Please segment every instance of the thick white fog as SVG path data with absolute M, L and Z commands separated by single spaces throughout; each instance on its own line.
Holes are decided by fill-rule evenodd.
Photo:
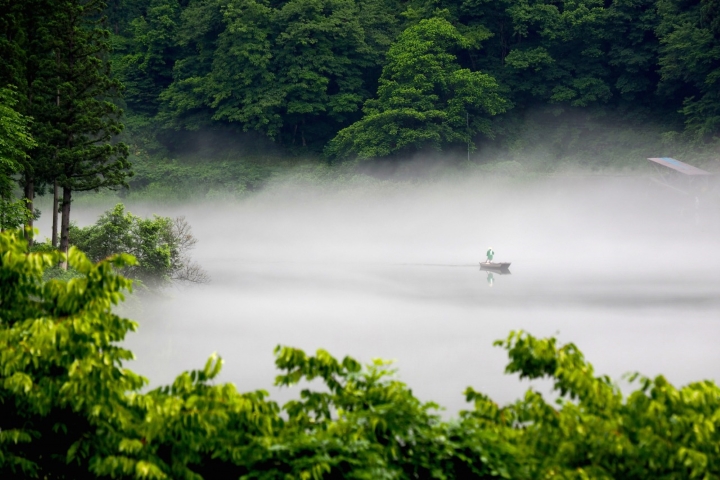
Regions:
M 576 343 L 599 372 L 617 379 L 630 370 L 653 376 L 662 373 L 678 385 L 701 379 L 720 379 L 720 203 L 711 182 L 696 210 L 694 199 L 654 184 L 644 177 L 574 177 L 531 179 L 477 177 L 418 184 L 386 184 L 322 190 L 307 186 L 279 185 L 240 201 L 205 201 L 181 206 L 127 204 L 133 214 L 185 215 L 199 241 L 192 257 L 212 276 L 211 284 L 170 289 L 161 295 L 143 295 L 124 311 L 140 322 L 140 329 L 126 340 L 138 359 L 129 366 L 150 378 L 153 385 L 170 382 L 181 370 L 201 367 L 209 354 L 217 352 L 226 360 L 221 380 L 234 382 L 241 391 L 263 388 L 280 400 L 292 393 L 271 388 L 275 374 L 272 350 L 279 343 L 312 351 L 323 347 L 336 356 L 351 355 L 366 362 L 375 357 L 395 359 L 400 376 L 421 399 L 437 401 L 451 412 L 464 408 L 463 389 L 470 385 L 503 403 L 517 399 L 529 385 L 503 373 L 507 355 L 491 344 L 515 328 Z M 491 245 L 498 261 L 512 261 L 511 275 L 495 275 L 492 287 L 477 265 Z M 72 211 L 78 225 L 92 224 L 103 208 L 80 203 Z M 48 235 L 48 217 L 40 221 L 41 236 Z

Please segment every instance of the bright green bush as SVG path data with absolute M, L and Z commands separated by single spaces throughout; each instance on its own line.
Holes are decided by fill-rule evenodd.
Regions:
M 72 227 L 70 233 L 70 243 L 84 252 L 91 260 L 96 261 L 121 253 L 133 255 L 138 261 L 134 264 L 123 267 L 122 274 L 130 278 L 136 279 L 149 286 L 159 286 L 172 281 L 184 281 L 203 283 L 208 281 L 208 277 L 201 267 L 190 260 L 188 252 L 196 243 L 188 223 L 181 217 L 174 219 L 167 217 L 155 216 L 149 220 L 125 212 L 124 205 L 118 203 L 114 208 L 102 214 L 95 224 L 87 227 Z

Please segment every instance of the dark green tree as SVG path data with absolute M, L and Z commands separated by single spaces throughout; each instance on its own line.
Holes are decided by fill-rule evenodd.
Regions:
M 127 26 L 127 39 L 124 46 L 125 54 L 120 56 L 115 62 L 117 75 L 122 81 L 125 87 L 124 96 L 126 102 L 133 112 L 151 118 L 158 113 L 161 93 L 173 82 L 173 67 L 180 50 L 177 37 L 180 21 L 181 9 L 178 0 L 154 0 L 145 7 L 143 15 L 135 17 Z
M 173 82 L 160 94 L 161 106 L 157 119 L 161 125 L 167 128 L 193 130 L 212 126 L 212 110 L 209 106 L 211 98 L 208 88 L 207 80 L 212 70 L 219 37 L 225 29 L 222 10 L 225 0 L 190 0 L 182 11 L 177 32 L 177 44 L 181 51 L 173 65 Z
M 609 68 L 604 60 L 605 46 L 601 35 L 605 27 L 603 21 L 604 3 L 600 0 L 558 1 L 535 1 L 508 2 L 506 11 L 511 19 L 514 36 L 511 48 L 505 59 L 505 64 L 514 72 L 508 79 L 510 87 L 514 93 L 514 100 L 521 106 L 534 106 L 538 101 L 578 107 L 583 107 L 606 103 L 612 96 L 612 89 L 608 82 Z
M 389 51 L 376 98 L 365 102 L 363 119 L 340 131 L 330 143 L 326 151 L 331 156 L 341 158 L 355 154 L 361 158 L 381 157 L 409 149 L 420 149 L 429 146 L 438 149 L 445 145 L 455 143 L 470 143 L 477 133 L 492 135 L 489 118 L 506 110 L 508 104 L 497 92 L 497 84 L 492 76 L 461 68 L 453 51 L 467 46 L 468 42 L 448 20 L 438 17 L 422 21 L 404 31 Z
M 274 13 L 274 23 L 278 29 L 272 53 L 275 59 L 272 66 L 282 90 L 283 105 L 279 112 L 283 121 L 283 141 L 304 147 L 311 141 L 324 143 L 338 126 L 355 117 L 363 102 L 370 94 L 363 84 L 363 69 L 371 67 L 374 54 L 366 43 L 364 31 L 360 23 L 358 4 L 352 0 L 290 0 Z
M 682 103 L 681 109 L 687 129 L 696 139 L 708 140 L 716 137 L 720 129 L 720 46 L 720 8 L 715 0 L 695 0 L 691 1 L 669 0 L 658 0 L 658 10 L 661 20 L 657 30 L 661 42 L 659 63 L 661 76 L 660 90 L 664 97 L 675 98 Z
M 372 3 L 364 16 L 355 0 L 293 0 L 277 4 L 262 0 L 231 0 L 226 2 L 209 2 L 188 7 L 183 13 L 183 31 L 193 29 L 187 34 L 197 37 L 187 44 L 202 42 L 203 48 L 175 64 L 174 82 L 162 95 L 165 109 L 161 117 L 173 126 L 189 126 L 182 118 L 194 118 L 209 110 L 213 121 L 234 124 L 245 130 L 254 130 L 284 143 L 304 147 L 311 143 L 320 146 L 342 125 L 357 117 L 360 105 L 370 95 L 366 85 L 366 69 L 376 69 L 388 40 L 373 29 L 367 36 L 361 22 L 377 19 L 383 26 L 394 23 L 382 19 Z M 214 22 L 212 28 L 206 23 L 196 26 L 201 13 Z M 219 14 L 221 19 L 220 30 L 216 29 Z
M 148 2 L 145 0 L 108 0 L 106 9 L 104 13 L 107 15 L 107 19 L 108 25 L 112 32 L 117 35 L 122 35 L 126 34 L 126 30 L 130 27 L 131 22 L 144 14 Z
M 26 156 L 19 160 L 18 180 L 28 207 L 32 212 L 36 192 L 42 193 L 48 185 L 53 183 L 52 175 L 55 152 L 54 143 L 57 139 L 56 119 L 58 90 L 56 60 L 53 49 L 54 39 L 50 31 L 53 15 L 56 10 L 52 0 L 30 0 L 22 2 L 3 0 L 0 5 L 0 55 L 4 59 L 0 64 L 0 84 L 14 85 L 17 92 L 17 103 L 15 107 L 22 114 L 31 118 L 30 132 L 36 143 Z M 33 228 L 34 215 L 28 218 L 26 227 Z
M 604 12 L 602 39 L 607 47 L 606 60 L 611 70 L 612 88 L 618 104 L 630 109 L 638 110 L 645 109 L 655 112 L 662 111 L 662 105 L 658 105 L 657 87 L 660 78 L 657 70 L 659 42 L 655 32 L 659 24 L 659 17 L 657 13 L 656 0 L 614 0 Z M 671 107 L 667 113 L 674 113 Z
M 0 88 L 0 230 L 18 228 L 32 217 L 32 211 L 27 208 L 25 199 L 15 200 L 13 193 L 15 183 L 12 176 L 21 171 L 23 162 L 28 157 L 28 153 L 36 144 L 29 132 L 29 120 L 14 109 L 18 105 L 17 91 L 5 88 Z
M 54 173 L 62 190 L 62 217 L 60 247 L 61 251 L 67 251 L 72 197 L 72 192 L 116 188 L 127 185 L 126 180 L 130 173 L 130 165 L 127 160 L 128 150 L 124 143 L 114 143 L 113 138 L 120 133 L 123 127 L 119 120 L 121 110 L 110 100 L 120 93 L 121 84 L 110 76 L 109 49 L 109 33 L 103 26 L 102 12 L 106 3 L 101 0 L 70 0 L 63 3 L 54 16 L 52 30 L 56 41 L 54 47 L 57 60 L 59 103 L 57 122 L 59 133 L 56 144 L 57 155 Z
M 388 49 L 402 31 L 439 15 L 454 26 L 464 45 L 450 48 L 460 69 L 487 74 L 496 80 L 498 92 L 514 106 L 511 112 L 493 118 L 494 129 L 507 143 L 517 136 L 518 126 L 527 120 L 541 123 L 553 130 L 552 142 L 559 153 L 587 143 L 593 132 L 611 131 L 619 119 L 635 129 L 659 122 L 669 129 L 683 129 L 707 140 L 715 135 L 720 99 L 716 98 L 718 9 L 716 0 L 417 0 L 407 2 L 371 0 L 153 0 L 149 2 L 113 0 L 107 9 L 121 54 L 115 57 L 119 78 L 127 84 L 127 105 L 134 114 L 132 124 L 169 146 L 183 138 L 172 130 L 215 128 L 224 131 L 256 131 L 283 145 L 317 150 L 341 130 L 362 118 L 361 106 L 378 90 L 383 69 L 389 65 Z

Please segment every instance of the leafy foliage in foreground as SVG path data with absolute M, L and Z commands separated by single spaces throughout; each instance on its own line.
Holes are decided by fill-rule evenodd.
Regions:
M 117 345 L 137 324 L 111 312 L 132 284 L 115 272 L 134 263 L 128 255 L 118 255 L 93 264 L 77 249 L 70 249 L 68 263 L 83 276 L 69 280 L 42 281 L 43 271 L 63 258 L 59 252 L 27 253 L 27 243 L 15 232 L 0 233 L 0 477 L 7 478 L 93 478 L 100 476 L 143 479 L 398 478 L 514 478 L 598 479 L 719 478 L 720 388 L 707 380 L 676 389 L 663 378 L 639 378 L 639 388 L 626 398 L 607 377 L 597 376 L 574 344 L 559 346 L 554 338 L 539 339 L 517 331 L 498 344 L 509 352 L 508 372 L 524 378 L 551 378 L 560 399 L 554 406 L 532 389 L 518 402 L 502 407 L 471 388 L 465 394 L 472 407 L 449 422 L 438 417 L 435 404 L 420 402 L 382 360 L 365 367 L 350 357 L 339 360 L 321 349 L 313 357 L 293 348 L 277 347 L 278 385 L 289 386 L 314 378 L 323 381 L 323 389 L 302 389 L 299 398 L 280 407 L 262 391 L 239 393 L 232 384 L 215 384 L 222 361 L 213 355 L 202 369 L 180 374 L 172 385 L 141 393 L 146 380 L 121 366 L 133 354 Z

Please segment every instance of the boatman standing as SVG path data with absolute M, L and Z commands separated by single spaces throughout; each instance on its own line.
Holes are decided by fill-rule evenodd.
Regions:
M 492 247 L 489 247 L 486 253 L 487 259 L 485 263 L 491 263 L 493 259 L 494 255 L 495 252 L 493 251 Z

